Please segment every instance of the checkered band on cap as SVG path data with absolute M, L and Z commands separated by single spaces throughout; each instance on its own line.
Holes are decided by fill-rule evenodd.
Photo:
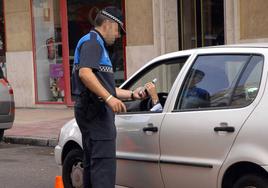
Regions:
M 122 26 L 123 26 L 123 22 L 121 21 L 117 18 L 104 10 L 101 10 L 100 13 L 104 15 L 113 20 Z

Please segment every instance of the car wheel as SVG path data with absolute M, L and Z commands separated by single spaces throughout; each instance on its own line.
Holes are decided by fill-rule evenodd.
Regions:
M 71 150 L 67 155 L 63 163 L 62 175 L 63 179 L 64 187 L 67 188 L 82 188 L 83 186 L 83 167 L 82 163 L 83 157 L 83 151 L 80 149 L 73 149 L 75 150 Z
M 4 133 L 4 129 L 0 129 L 0 143 L 3 139 Z
M 248 174 L 239 178 L 235 183 L 233 187 L 234 188 L 267 188 L 268 186 L 268 178 L 258 175 L 252 174 Z

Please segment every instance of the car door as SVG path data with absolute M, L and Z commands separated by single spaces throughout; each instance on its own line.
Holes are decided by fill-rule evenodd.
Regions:
M 217 176 L 222 165 L 241 127 L 256 105 L 258 101 L 254 101 L 259 89 L 262 72 L 263 60 L 263 55 L 248 53 L 234 53 L 233 51 L 228 54 L 209 54 L 206 50 L 205 53 L 198 55 L 186 74 L 185 79 L 178 81 L 173 103 L 170 107 L 174 111 L 167 113 L 163 120 L 160 137 L 160 144 L 161 152 L 160 163 L 163 180 L 166 188 L 176 188 L 180 187 L 195 188 L 212 188 L 217 187 Z
M 159 164 L 160 153 L 159 146 L 159 132 L 164 115 L 161 111 L 160 113 L 151 112 L 148 106 L 149 98 L 142 101 L 127 101 L 125 102 L 128 107 L 129 112 L 116 115 L 117 139 L 117 176 L 116 184 L 122 186 L 139 188 L 148 187 L 160 188 L 164 187 L 161 176 Z M 188 58 L 188 56 L 181 57 L 176 57 L 169 59 L 158 61 L 149 65 L 136 74 L 129 82 L 125 84 L 123 88 L 132 90 L 149 82 L 156 78 L 157 78 L 156 87 L 161 98 L 160 100 L 163 106 L 165 106 L 165 101 L 169 91 L 173 83 L 184 64 Z M 136 105 L 136 109 L 132 107 Z

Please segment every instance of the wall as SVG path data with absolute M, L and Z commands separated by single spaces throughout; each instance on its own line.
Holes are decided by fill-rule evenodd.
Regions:
M 127 77 L 129 77 L 136 71 L 150 60 L 162 54 L 178 50 L 178 33 L 177 10 L 177 0 L 126 0 L 126 19 L 127 41 L 126 51 Z
M 267 15 L 268 5 L 268 1 L 266 0 L 241 0 L 240 3 L 240 37 L 242 40 L 247 39 L 249 39 L 268 38 L 268 20 Z
M 32 40 L 31 23 L 30 2 L 29 0 L 5 0 L 4 2 L 5 8 L 4 6 L 5 11 L 6 29 L 7 51 L 31 51 L 32 49 Z
M 268 19 L 266 11 L 268 10 L 268 0 L 225 0 L 225 28 L 226 42 L 227 44 L 240 43 L 266 42 L 268 42 Z
M 31 19 L 30 0 L 5 0 L 4 3 L 6 30 L 6 42 L 7 46 L 6 51 L 7 75 L 8 79 L 12 85 L 14 92 L 16 107 L 27 107 L 34 106 L 34 81 L 32 45 L 32 36 Z

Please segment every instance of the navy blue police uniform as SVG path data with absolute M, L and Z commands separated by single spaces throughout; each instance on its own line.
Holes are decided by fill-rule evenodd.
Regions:
M 114 76 L 111 60 L 107 51 L 105 41 L 100 33 L 96 30 L 91 30 L 88 34 L 81 38 L 75 50 L 75 57 L 72 78 L 72 93 L 76 95 L 75 112 L 75 117 L 82 134 L 82 140 L 84 152 L 84 161 L 83 165 L 84 171 L 84 187 L 88 188 L 92 187 L 97 188 L 114 188 L 115 182 L 116 163 L 115 148 L 116 129 L 114 123 L 115 116 L 111 108 L 106 105 L 104 101 L 87 88 L 81 81 L 78 74 L 80 68 L 91 68 L 98 79 L 108 92 L 114 96 L 116 96 Z

